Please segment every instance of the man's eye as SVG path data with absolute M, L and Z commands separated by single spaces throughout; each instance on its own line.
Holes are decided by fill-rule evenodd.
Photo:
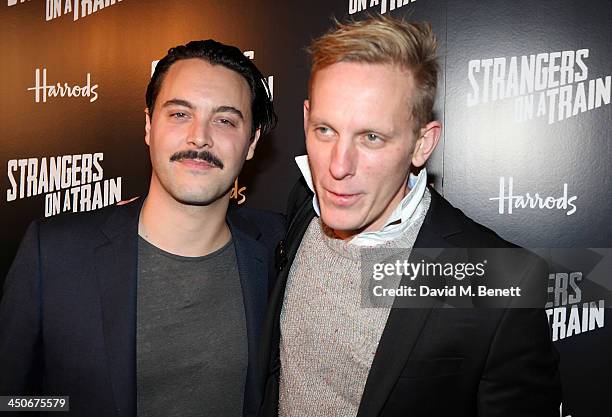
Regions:
M 328 136 L 332 134 L 332 130 L 329 128 L 324 126 L 320 126 L 315 129 L 315 131 L 319 134 L 324 136 Z
M 369 133 L 366 135 L 366 139 L 370 142 L 377 142 L 381 140 L 382 140 L 381 137 L 373 133 Z
M 182 112 L 176 112 L 171 114 L 171 117 L 179 119 L 188 117 L 186 116 L 188 115 Z
M 222 118 L 217 120 L 219 121 L 218 122 L 224 125 L 233 126 L 235 126 L 234 122 L 228 119 Z

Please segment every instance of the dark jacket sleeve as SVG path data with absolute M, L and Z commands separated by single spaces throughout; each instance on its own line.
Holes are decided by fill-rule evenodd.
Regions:
M 552 342 L 545 310 L 538 308 L 519 308 L 510 306 L 503 314 L 492 341 L 478 391 L 478 415 L 484 417 L 558 417 L 561 398 L 561 387 L 559 371 L 559 356 Z M 540 259 L 529 276 L 534 277 L 547 276 L 548 270 Z
M 0 370 L 0 395 L 24 395 L 36 393 L 40 390 L 42 365 L 41 344 L 41 272 L 41 262 L 39 240 L 39 222 L 32 222 L 28 228 L 13 263 L 5 280 L 3 295 L 0 305 Z

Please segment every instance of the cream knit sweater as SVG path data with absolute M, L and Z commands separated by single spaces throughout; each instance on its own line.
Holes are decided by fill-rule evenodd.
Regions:
M 280 351 L 281 368 L 280 379 L 279 417 L 354 417 L 357 413 L 370 368 L 391 308 L 365 308 L 361 306 L 362 288 L 360 265 L 360 248 L 333 237 L 316 216 L 308 227 L 290 270 L 280 321 L 281 330 Z M 410 219 L 411 225 L 399 238 L 384 245 L 390 247 L 412 248 L 429 207 L 430 195 L 427 189 L 420 203 Z

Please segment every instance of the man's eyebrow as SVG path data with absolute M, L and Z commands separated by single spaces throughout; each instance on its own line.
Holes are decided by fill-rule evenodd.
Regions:
M 171 106 L 176 105 L 189 108 L 190 109 L 194 109 L 195 107 L 193 104 L 188 101 L 182 99 L 178 99 L 174 98 L 176 99 L 171 99 L 165 102 L 162 107 L 167 107 Z
M 394 136 L 395 132 L 390 128 L 386 128 L 383 126 L 371 126 L 369 127 L 364 127 L 357 131 L 357 134 L 360 135 L 371 133 L 375 133 L 384 136 Z M 334 130 L 334 126 L 330 123 L 326 121 L 323 117 L 317 116 L 311 116 L 309 119 L 309 124 L 316 125 L 321 125 L 329 128 Z
M 316 116 L 312 116 L 312 114 L 309 118 L 309 122 L 313 124 L 318 124 L 329 125 L 323 118 Z
M 230 113 L 234 114 L 240 118 L 240 119 L 244 120 L 244 116 L 240 110 L 232 106 L 228 106 L 224 105 L 225 106 L 219 106 L 213 109 L 212 113 Z

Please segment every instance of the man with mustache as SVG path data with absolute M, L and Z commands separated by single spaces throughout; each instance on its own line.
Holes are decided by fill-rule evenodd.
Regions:
M 256 365 L 261 324 L 266 305 L 269 280 L 274 274 L 272 255 L 283 230 L 282 216 L 243 208 L 228 211 L 229 192 L 245 161 L 252 158 L 259 139 L 274 127 L 276 119 L 269 91 L 260 71 L 237 48 L 206 39 L 175 47 L 159 62 L 147 88 L 145 140 L 150 150 L 152 172 L 147 198 L 89 213 L 31 223 L 7 278 L 0 310 L 0 395 L 46 394 L 70 396 L 70 416 L 253 416 L 260 403 L 263 376 Z
M 378 17 L 339 25 L 311 44 L 312 65 L 308 98 L 303 105 L 307 156 L 295 158 L 304 176 L 290 197 L 287 235 L 278 252 L 280 273 L 270 297 L 270 305 L 264 326 L 262 357 L 269 370 L 261 417 L 374 417 L 421 416 L 558 417 L 560 394 L 556 353 L 552 345 L 543 303 L 526 308 L 506 308 L 507 298 L 494 310 L 443 308 L 438 299 L 418 299 L 418 308 L 407 308 L 400 296 L 376 309 L 364 303 L 363 258 L 375 249 L 448 248 L 460 253 L 460 248 L 514 248 L 490 230 L 472 221 L 428 186 L 424 165 L 439 141 L 441 126 L 432 116 L 437 81 L 436 40 L 428 24 L 411 24 L 388 17 Z M 532 283 L 544 295 L 548 269 L 534 256 L 517 249 L 506 249 L 498 264 L 500 276 Z

